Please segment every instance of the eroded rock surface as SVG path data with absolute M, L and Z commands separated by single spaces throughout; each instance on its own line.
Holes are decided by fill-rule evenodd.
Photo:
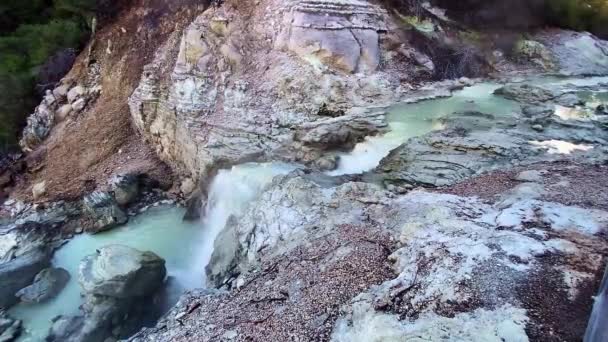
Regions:
M 32 284 L 20 290 L 16 294 L 22 302 L 39 303 L 54 297 L 65 287 L 70 278 L 70 274 L 63 268 L 45 268 L 36 275 Z
M 190 335 L 202 340 L 242 340 L 267 338 L 281 340 L 286 336 L 305 340 L 364 341 L 421 336 L 433 341 L 447 335 L 468 340 L 538 340 L 550 333 L 562 340 L 575 340 L 584 332 L 594 291 L 603 270 L 608 244 L 603 235 L 608 227 L 608 212 L 600 209 L 579 207 L 545 200 L 566 183 L 552 179 L 555 169 L 532 181 L 518 181 L 490 202 L 480 198 L 417 190 L 399 196 L 368 183 L 348 183 L 335 187 L 322 187 L 310 179 L 294 174 L 277 178 L 245 215 L 229 222 L 217 244 L 208 272 L 217 285 L 233 289 L 229 292 L 191 293 L 155 328 L 144 330 L 133 341 L 188 340 Z M 365 263 L 338 277 L 324 278 L 337 267 L 359 263 L 364 250 Z M 336 288 L 340 288 L 339 312 L 322 298 Z M 371 278 L 363 284 L 349 279 L 347 274 L 357 277 L 359 267 Z M 308 300 L 319 305 L 308 314 Z
M 398 25 L 381 5 L 361 0 L 301 1 L 264 0 L 260 2 L 210 8 L 199 16 L 183 33 L 176 33 L 157 53 L 155 61 L 146 67 L 141 83 L 130 99 L 131 112 L 136 126 L 155 147 L 161 157 L 183 173 L 197 180 L 211 164 L 232 164 L 253 159 L 263 159 L 271 156 L 310 162 L 320 156 L 314 151 L 350 145 L 362 136 L 376 133 L 385 127 L 384 117 L 377 110 L 365 111 L 359 107 L 387 105 L 407 92 L 409 88 L 402 85 L 405 79 L 417 77 L 415 72 L 408 73 L 412 65 L 398 47 Z
M 584 108 L 570 108 L 568 116 L 561 111 L 555 101 L 559 101 L 563 92 L 532 86 L 515 84 L 506 86 L 496 91 L 496 93 L 521 102 L 524 107 L 523 114 L 515 112 L 506 116 L 495 116 L 487 113 L 469 112 L 452 114 L 443 120 L 444 129 L 424 136 L 412 139 L 395 150 L 388 156 L 382 160 L 376 171 L 390 185 L 398 192 L 413 186 L 442 186 L 455 184 L 477 174 L 490 170 L 523 164 L 567 158 L 574 160 L 588 159 L 598 162 L 605 160 L 608 138 L 608 134 L 603 117 L 587 115 Z M 542 106 L 530 107 L 531 102 Z
M 78 279 L 83 291 L 84 303 L 81 308 L 82 314 L 74 316 L 60 316 L 55 319 L 46 340 L 53 341 L 104 341 L 108 338 L 120 338 L 131 328 L 130 324 L 137 324 L 136 314 L 141 313 L 142 304 L 161 286 L 166 274 L 165 261 L 151 252 L 142 252 L 123 245 L 111 245 L 102 248 L 95 253 L 82 260 L 79 269 Z

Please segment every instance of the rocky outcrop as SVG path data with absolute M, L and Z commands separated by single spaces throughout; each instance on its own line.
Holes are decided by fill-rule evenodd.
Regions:
M 19 290 L 31 284 L 37 274 L 43 269 L 50 265 L 51 255 L 49 250 L 41 246 L 28 251 L 21 255 L 15 257 L 11 260 L 0 264 L 0 282 L 2 285 L 0 292 L 0 307 L 7 308 L 19 301 L 16 295 Z
M 588 108 L 572 108 L 573 115 L 567 115 L 555 110 L 555 101 L 560 101 L 562 94 L 557 88 L 552 90 L 526 85 L 508 85 L 496 91 L 496 93 L 524 103 L 523 115 L 514 113 L 505 117 L 499 117 L 484 113 L 470 112 L 452 114 L 443 120 L 444 129 L 409 141 L 395 150 L 381 162 L 376 172 L 383 176 L 385 184 L 398 191 L 404 191 L 414 186 L 442 186 L 454 184 L 486 171 L 510 166 L 565 158 L 576 159 L 593 159 L 599 162 L 605 160 L 608 137 L 608 133 L 601 117 L 587 116 Z M 544 104 L 539 107 L 530 106 L 526 103 Z
M 16 295 L 22 302 L 35 303 L 39 303 L 54 297 L 61 292 L 61 291 L 67 284 L 70 278 L 70 274 L 63 268 L 48 268 L 42 270 L 36 275 L 32 284 L 18 291 Z
M 282 340 L 287 336 L 304 340 L 371 341 L 381 336 L 398 339 L 417 336 L 436 341 L 446 334 L 466 340 L 504 339 L 508 341 L 537 340 L 551 332 L 560 339 L 568 340 L 580 337 L 584 331 L 591 304 L 591 295 L 603 270 L 608 245 L 602 236 L 608 228 L 608 211 L 559 203 L 568 196 L 554 197 L 576 185 L 559 176 L 562 171 L 558 168 L 530 178 L 530 172 L 509 176 L 524 180 L 515 182 L 512 188 L 497 190 L 493 200 L 418 190 L 399 196 L 368 183 L 348 183 L 335 187 L 320 186 L 310 179 L 294 174 L 278 178 L 245 214 L 229 222 L 217 243 L 208 272 L 215 284 L 234 289 L 230 292 L 194 293 L 185 296 L 174 310 L 153 329 L 147 329 L 134 337 L 132 341 L 185 341 L 195 332 L 200 341 L 211 341 L 220 336 L 242 339 L 264 337 L 271 340 Z M 588 165 L 572 171 L 572 180 L 592 176 L 581 170 L 596 168 Z M 363 270 L 368 279 L 362 283 L 357 270 Z M 314 310 L 309 311 L 308 302 L 315 302 Z M 334 289 L 344 296 L 331 297 Z M 240 312 L 238 319 L 229 319 L 235 312 Z M 367 261 L 354 267 L 362 258 Z M 550 300 L 547 292 L 555 293 Z M 486 187 L 495 184 L 484 181 Z M 385 274 L 387 265 L 392 271 Z
M 561 74 L 570 76 L 585 75 L 589 76 L 594 75 L 604 75 L 608 74 L 608 43 L 599 39 L 590 33 L 583 32 L 565 31 L 551 30 L 537 34 L 535 38 L 545 45 L 551 52 L 552 59 L 555 61 L 557 69 Z
M 91 225 L 87 226 L 88 230 L 95 233 L 110 229 L 118 225 L 126 223 L 128 219 L 127 215 L 119 206 L 115 198 L 110 193 L 101 191 L 95 191 L 83 198 L 83 208 L 92 221 Z
M 175 35 L 158 51 L 155 61 L 146 67 L 140 85 L 130 99 L 131 113 L 136 126 L 148 141 L 153 144 L 161 157 L 181 173 L 197 180 L 213 164 L 235 164 L 247 160 L 275 157 L 300 160 L 308 163 L 318 156 L 310 150 L 342 147 L 346 136 L 354 138 L 375 133 L 386 124 L 359 108 L 392 103 L 409 89 L 401 85 L 407 78 L 416 78 L 416 73 L 407 74 L 409 64 L 396 47 L 397 25 L 384 9 L 367 1 L 287 1 L 265 0 L 261 2 L 237 6 L 226 5 L 211 8 L 199 16 L 180 36 Z M 312 125 L 325 132 L 326 137 L 312 149 L 297 137 L 307 137 L 305 125 Z M 334 125 L 341 125 L 336 137 L 331 137 Z M 339 117 L 334 120 L 326 118 L 328 114 Z
M 24 152 L 31 152 L 48 137 L 53 127 L 61 122 L 65 121 L 68 116 L 77 114 L 83 110 L 89 101 L 93 101 L 99 94 L 101 90 L 98 86 L 85 87 L 79 84 L 74 84 L 70 79 L 64 79 L 55 89 L 47 91 L 42 101 L 33 114 L 29 116 L 20 141 L 20 146 Z
M 112 194 L 118 204 L 123 207 L 135 201 L 140 191 L 139 179 L 138 175 L 132 174 L 120 174 L 112 177 L 109 182 L 109 190 Z
M 85 294 L 123 298 L 147 296 L 157 289 L 164 279 L 166 272 L 164 260 L 151 252 L 143 252 L 121 245 L 111 245 L 101 249 L 95 254 L 87 256 L 81 263 L 79 269 L 79 282 Z
M 120 338 L 135 320 L 135 316 L 143 302 L 161 286 L 166 274 L 165 261 L 151 252 L 141 252 L 126 246 L 118 245 L 111 245 L 102 248 L 95 254 L 85 257 L 79 267 L 78 280 L 83 290 L 84 302 L 82 309 L 82 315 L 74 316 L 60 316 L 54 320 L 47 341 L 104 341 L 108 338 Z

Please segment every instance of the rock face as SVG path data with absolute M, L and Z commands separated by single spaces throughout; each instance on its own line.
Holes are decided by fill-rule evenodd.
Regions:
M 85 293 L 118 298 L 141 297 L 151 294 L 162 282 L 166 274 L 165 264 L 163 259 L 151 252 L 141 252 L 126 246 L 118 245 L 112 245 L 100 249 L 98 253 L 86 257 L 80 264 L 78 280 Z
M 80 264 L 78 280 L 83 290 L 84 302 L 81 316 L 60 316 L 53 322 L 47 341 L 68 341 L 72 342 L 83 341 L 101 342 L 109 338 L 120 338 L 133 320 L 142 305 L 150 305 L 148 297 L 154 293 L 162 284 L 166 274 L 165 261 L 151 252 L 143 252 L 121 245 L 112 245 L 101 248 L 96 254 L 85 257 Z
M 15 257 L 11 260 L 0 264 L 0 282 L 2 286 L 0 290 L 0 308 L 7 308 L 14 304 L 18 301 L 16 294 L 19 290 L 31 284 L 37 274 L 43 269 L 50 265 L 51 255 L 50 251 L 43 247 L 38 247 L 30 250 L 22 254 Z
M 383 116 L 363 111 L 359 107 L 388 104 L 401 96 L 407 89 L 401 86 L 403 79 L 417 74 L 403 72 L 411 69 L 410 64 L 390 41 L 396 40 L 397 25 L 384 9 L 368 1 L 352 0 L 308 1 L 287 1 L 266 0 L 237 6 L 212 7 L 199 16 L 180 36 L 176 34 L 158 51 L 155 61 L 147 66 L 139 86 L 130 98 L 131 113 L 136 126 L 146 139 L 155 146 L 159 155 L 179 172 L 197 180 L 211 166 L 217 164 L 233 164 L 248 160 L 275 157 L 311 162 L 318 158 L 318 149 L 337 148 L 352 143 L 356 137 L 377 132 L 385 126 Z M 314 145 L 298 139 L 317 135 L 322 126 L 327 126 L 325 138 Z M 341 125 L 335 139 L 331 133 L 334 125 Z
M 599 39 L 591 34 L 585 32 L 581 33 L 572 31 L 560 31 L 558 32 L 554 31 L 542 32 L 537 35 L 537 39 L 548 47 L 551 51 L 553 60 L 556 62 L 558 70 L 561 74 L 572 76 L 581 75 L 604 75 L 608 74 L 608 43 Z
M 18 291 L 16 295 L 22 302 L 39 303 L 54 297 L 63 289 L 70 279 L 70 275 L 64 268 L 48 268 L 41 271 L 36 275 L 32 284 Z
M 94 191 L 94 192 L 86 196 L 83 201 L 83 206 L 85 211 L 89 216 L 93 222 L 91 226 L 91 232 L 98 232 L 110 229 L 118 225 L 126 223 L 128 219 L 126 214 L 119 206 L 115 198 L 110 193 L 101 191 Z

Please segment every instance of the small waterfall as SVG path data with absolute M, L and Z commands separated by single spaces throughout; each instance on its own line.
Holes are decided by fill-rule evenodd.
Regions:
M 593 309 L 585 335 L 584 342 L 604 342 L 608 341 L 608 269 L 607 265 L 604 275 L 598 294 L 595 299 Z
M 282 163 L 249 163 L 235 166 L 228 170 L 221 170 L 210 184 L 209 197 L 203 221 L 203 237 L 197 249 L 198 253 L 196 257 L 196 268 L 204 270 L 211 258 L 215 239 L 224 227 L 230 216 L 242 214 L 250 204 L 272 180 L 275 176 L 288 173 L 294 170 L 295 166 Z

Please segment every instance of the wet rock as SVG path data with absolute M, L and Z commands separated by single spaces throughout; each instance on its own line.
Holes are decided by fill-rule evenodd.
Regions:
M 92 228 L 88 230 L 94 233 L 110 229 L 118 225 L 126 223 L 128 219 L 126 214 L 119 206 L 117 201 L 110 193 L 101 191 L 96 191 L 86 196 L 83 200 L 83 208 L 93 222 Z
M 582 105 L 583 101 L 575 94 L 564 94 L 556 99 L 556 101 L 559 105 L 567 107 L 574 107 L 578 105 Z
M 140 189 L 139 184 L 139 177 L 134 174 L 128 174 L 124 175 L 117 175 L 111 178 L 109 182 L 110 184 L 110 191 L 112 192 L 115 199 L 118 204 L 123 207 L 135 201 L 139 194 Z
M 332 156 L 327 156 L 317 159 L 314 163 L 315 167 L 323 171 L 330 171 L 336 169 L 338 165 L 339 159 L 339 157 L 334 155 L 330 155 Z
M 557 96 L 551 91 L 537 86 L 526 84 L 510 84 L 496 90 L 493 94 L 499 95 L 505 98 L 513 100 L 524 103 L 540 103 L 548 101 L 553 99 Z
M 89 340 L 96 342 L 97 341 L 96 336 L 100 335 L 96 328 L 91 332 L 84 333 L 84 316 L 58 316 L 53 319 L 53 323 L 45 340 L 49 342 L 61 342 L 59 341 L 73 342 Z
M 19 290 L 31 284 L 37 274 L 43 269 L 49 266 L 52 254 L 45 247 L 37 247 L 15 257 L 11 260 L 0 264 L 0 284 L 3 284 L 0 288 L 0 307 L 7 308 L 14 304 L 18 301 L 16 294 Z
M 161 285 L 166 274 L 165 261 L 152 252 L 141 252 L 126 246 L 118 245 L 112 245 L 101 248 L 97 253 L 88 256 L 82 261 L 79 267 L 79 282 L 85 293 L 90 294 L 120 298 L 141 297 L 149 295 Z
M 184 215 L 183 219 L 187 221 L 193 221 L 198 220 L 201 216 L 202 211 L 205 210 L 205 205 L 207 197 L 203 193 L 200 189 L 197 189 L 189 196 L 185 203 L 186 208 L 186 212 Z
M 63 289 L 70 279 L 70 275 L 64 268 L 48 268 L 41 271 L 36 275 L 32 284 L 18 291 L 16 294 L 20 299 L 21 301 L 31 303 L 39 303 L 54 297 Z
M 12 318 L 2 311 L 0 311 L 0 342 L 9 342 L 13 341 L 17 339 L 21 333 L 22 328 L 21 321 Z
M 406 184 L 417 186 L 443 186 L 455 184 L 469 177 L 490 170 L 515 165 L 566 158 L 597 158 L 605 160 L 600 148 L 594 148 L 595 144 L 606 147 L 606 134 L 600 121 L 592 120 L 575 124 L 563 121 L 558 116 L 537 117 L 521 120 L 517 113 L 499 120 L 482 113 L 466 112 L 453 114 L 443 119 L 445 130 L 433 132 L 421 137 L 414 138 L 392 152 L 382 160 L 376 171 L 383 178 L 386 185 L 402 186 Z M 578 150 L 587 153 L 573 153 Z M 518 92 L 523 88 L 517 86 Z M 508 86 L 502 89 L 512 88 Z
M 142 252 L 123 245 L 110 245 L 100 249 L 95 253 L 84 258 L 79 267 L 78 279 L 83 291 L 84 302 L 81 315 L 71 316 L 61 316 L 55 319 L 46 341 L 78 342 L 83 341 L 102 342 L 109 338 L 122 337 L 122 331 L 128 331 L 137 320 L 137 313 L 141 310 L 143 305 L 150 307 L 150 296 L 162 285 L 166 272 L 165 261 L 151 252 Z

